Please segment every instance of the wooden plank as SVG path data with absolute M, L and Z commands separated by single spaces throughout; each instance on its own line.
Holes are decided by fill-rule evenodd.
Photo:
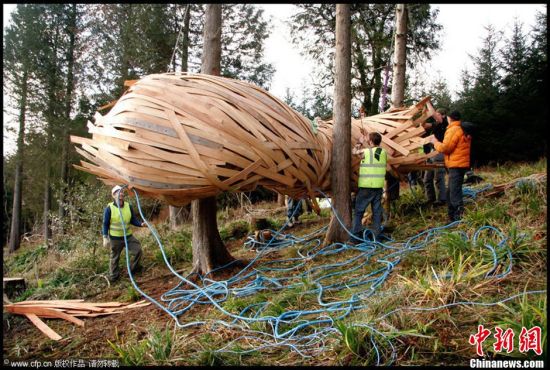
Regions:
M 95 313 L 79 314 L 76 316 L 83 317 L 96 317 L 110 315 L 114 315 L 124 313 L 121 311 L 119 312 L 111 312 Z
M 24 315 L 42 332 L 51 339 L 54 340 L 58 341 L 58 340 L 62 339 L 62 337 L 52 329 L 39 318 L 39 317 L 32 313 L 28 313 Z
M 397 151 L 398 152 L 405 156 L 409 155 L 409 153 L 410 151 L 406 149 L 397 143 L 388 138 L 384 135 L 382 135 L 382 142 L 386 144 Z
M 412 120 L 408 120 L 408 121 L 404 123 L 400 126 L 388 132 L 385 136 L 390 139 L 394 138 L 396 136 L 402 132 L 412 127 L 414 124 Z
M 421 126 L 420 126 L 408 132 L 396 137 L 394 140 L 397 143 L 399 143 L 405 140 L 422 134 L 425 133 L 425 129 Z
M 7 305 L 3 307 L 9 312 L 19 314 L 25 314 L 29 313 L 34 314 L 38 316 L 44 315 L 48 315 L 67 320 L 76 324 L 80 326 L 84 326 L 84 321 L 80 320 L 57 309 L 37 306 L 23 306 Z
M 392 120 L 388 119 L 380 118 L 376 116 L 371 116 L 364 119 L 368 121 L 366 122 L 373 121 L 388 126 L 387 129 L 388 130 L 399 127 L 399 126 L 401 123 L 400 122 L 396 122 Z
M 14 305 L 32 305 L 37 304 L 39 305 L 45 303 L 62 303 L 66 302 L 69 303 L 84 302 L 84 299 L 75 299 L 73 300 L 28 300 L 14 303 Z
M 38 305 L 31 305 L 34 306 L 38 306 L 48 308 L 72 309 L 84 309 L 92 311 L 100 311 L 103 309 L 87 304 L 88 303 L 70 302 L 45 302 Z
M 128 305 L 123 308 L 130 308 L 141 307 L 146 306 L 151 304 L 151 302 L 145 300 L 141 300 L 141 301 L 136 302 Z

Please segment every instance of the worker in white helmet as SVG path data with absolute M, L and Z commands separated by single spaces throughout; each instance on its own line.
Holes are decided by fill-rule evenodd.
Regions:
M 147 225 L 139 219 L 133 211 L 130 203 L 124 201 L 123 187 L 117 185 L 112 188 L 111 192 L 114 201 L 110 203 L 104 210 L 103 227 L 102 231 L 103 237 L 103 246 L 111 248 L 109 281 L 114 282 L 118 280 L 120 276 L 119 260 L 122 251 L 125 247 L 124 235 L 126 235 L 129 251 L 132 258 L 130 267 L 132 274 L 141 271 L 140 261 L 142 254 L 140 242 L 132 235 L 131 225 L 142 227 Z

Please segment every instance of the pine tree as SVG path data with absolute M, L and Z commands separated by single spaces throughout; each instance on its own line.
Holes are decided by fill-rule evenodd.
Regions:
M 529 159 L 536 159 L 546 155 L 547 151 L 548 95 L 548 75 L 547 71 L 548 57 L 547 35 L 548 31 L 546 12 L 537 12 L 536 16 L 535 23 L 530 33 L 532 37 L 527 54 L 527 66 L 526 81 L 529 98 L 524 109 L 529 112 L 524 128 L 531 136 L 525 140 L 530 140 L 529 150 Z
M 378 113 L 380 100 L 383 94 L 383 74 L 392 53 L 392 42 L 394 23 L 395 4 L 351 4 L 352 42 L 352 93 L 354 98 L 360 100 L 369 115 Z M 324 80 L 323 85 L 332 85 L 334 70 L 333 62 L 334 58 L 335 4 L 300 4 L 298 12 L 291 18 L 292 41 L 307 55 L 318 64 L 319 71 L 314 71 Z M 407 33 L 407 43 L 408 67 L 410 68 L 421 60 L 430 60 L 432 51 L 438 49 L 438 36 L 442 26 L 436 22 L 437 10 L 433 10 L 429 4 L 409 4 L 411 25 Z
M 264 42 L 269 35 L 269 31 L 268 22 L 264 19 L 263 10 L 251 4 L 224 4 L 222 7 L 222 15 L 224 20 L 222 31 L 222 75 L 228 77 L 241 79 L 257 85 L 268 90 L 274 72 L 274 68 L 271 64 L 264 62 Z
M 71 115 L 73 108 L 75 77 L 76 50 L 78 41 L 78 31 L 80 27 L 80 12 L 77 8 L 77 4 L 74 3 L 65 9 L 65 34 L 67 35 L 68 41 L 65 53 L 67 73 L 65 80 L 65 91 L 63 115 L 62 130 L 60 139 L 62 148 L 61 161 L 59 201 L 59 218 L 60 232 L 62 235 L 65 215 L 65 202 L 69 178 L 69 154 L 70 150 L 69 143 L 69 138 L 71 127 Z
M 510 127 L 504 127 L 496 114 L 496 110 L 500 97 L 501 63 L 499 56 L 499 44 L 503 34 L 490 25 L 485 27 L 486 35 L 481 46 L 476 55 L 470 55 L 474 64 L 474 69 L 471 80 L 468 80 L 468 91 L 460 92 L 461 100 L 460 105 L 462 109 L 461 113 L 464 120 L 471 121 L 477 124 L 480 128 L 472 144 L 472 162 L 476 163 L 487 158 L 504 158 L 505 152 L 502 139 Z
M 9 252 L 13 252 L 19 248 L 21 232 L 23 167 L 25 162 L 25 134 L 29 104 L 29 95 L 33 94 L 31 79 L 35 76 L 37 49 L 39 45 L 36 35 L 41 33 L 40 25 L 37 20 L 41 10 L 35 5 L 29 5 L 19 4 L 12 16 L 12 23 L 5 32 L 3 52 L 4 58 L 3 76 L 4 80 L 4 89 L 17 104 L 19 127 L 17 139 L 17 151 L 15 157 L 16 164 L 15 168 L 13 194 L 13 204 L 11 214 L 11 220 L 9 244 Z
M 432 104 L 437 108 L 444 108 L 449 110 L 453 104 L 453 100 L 446 79 L 440 75 L 436 76 L 438 77 L 430 84 L 429 94 L 427 91 L 426 94 L 432 96 Z

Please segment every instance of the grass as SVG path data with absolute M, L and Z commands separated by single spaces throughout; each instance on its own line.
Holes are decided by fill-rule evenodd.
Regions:
M 205 325 L 184 329 L 168 329 L 174 323 L 168 316 L 150 325 L 145 332 L 118 336 L 104 345 L 126 365 L 190 365 L 194 366 L 315 365 L 363 366 L 390 363 L 403 366 L 440 365 L 468 365 L 470 359 L 475 357 L 475 348 L 468 343 L 469 335 L 475 333 L 480 323 L 494 332 L 495 326 L 514 329 L 516 349 L 510 356 L 520 359 L 538 358 L 531 353 L 523 354 L 517 351 L 517 340 L 522 328 L 542 327 L 542 343 L 546 352 L 546 294 L 528 295 L 501 303 L 495 303 L 524 291 L 547 289 L 547 211 L 546 182 L 512 187 L 502 195 L 489 198 L 480 193 L 474 202 L 466 204 L 464 222 L 452 229 L 443 230 L 422 248 L 400 255 L 401 260 L 374 293 L 363 299 L 364 308 L 341 317 L 341 311 L 328 314 L 335 322 L 332 332 L 322 339 L 327 350 L 317 352 L 310 358 L 304 358 L 286 347 L 262 347 L 263 342 L 243 330 L 272 332 L 273 321 L 239 322 L 243 329 L 215 325 L 217 320 L 232 321 L 226 315 L 209 305 L 187 311 L 181 322 L 205 321 Z M 351 283 L 338 290 L 325 291 L 320 299 L 326 304 L 347 300 L 369 289 L 371 284 L 351 286 L 380 268 L 391 250 L 372 255 L 365 264 L 357 268 L 364 258 L 348 264 L 343 263 L 365 251 L 349 250 L 310 259 L 302 267 L 283 272 L 262 270 L 262 263 L 281 260 L 263 267 L 290 267 L 299 262 L 282 260 L 302 256 L 316 245 L 297 244 L 279 251 L 273 251 L 257 262 L 256 272 L 272 278 L 289 277 L 285 284 L 296 284 L 289 288 L 264 290 L 256 294 L 242 297 L 231 295 L 219 304 L 227 311 L 236 314 L 254 317 L 262 306 L 261 317 L 276 317 L 288 311 L 319 309 L 316 280 L 327 273 L 348 272 L 322 280 L 323 284 Z M 108 256 L 96 240 L 81 235 L 69 238 L 57 248 L 24 248 L 16 255 L 7 257 L 5 261 L 9 270 L 22 272 L 33 282 L 19 299 L 56 298 L 64 297 L 81 298 L 106 288 L 104 276 L 108 268 Z M 403 189 L 400 199 L 395 204 L 391 222 L 394 226 L 393 239 L 402 241 L 430 228 L 446 224 L 446 209 L 423 207 L 424 196 L 420 190 Z M 167 224 L 158 224 L 157 229 L 166 248 L 168 260 L 177 268 L 190 269 L 192 259 L 190 226 L 186 224 L 181 230 L 171 231 Z M 533 163 L 507 164 L 494 168 L 481 168 L 475 172 L 493 185 L 505 183 L 517 178 L 546 171 L 546 159 Z M 220 234 L 225 242 L 240 240 L 251 231 L 243 209 L 224 209 L 219 216 Z M 153 237 L 146 232 L 137 236 L 143 244 L 144 260 L 151 274 L 166 268 Z M 302 214 L 303 225 L 290 231 L 300 237 L 328 223 L 328 212 L 324 210 L 324 219 L 312 214 Z M 493 255 L 485 245 L 492 245 L 501 261 L 496 273 L 502 273 L 507 265 L 507 247 L 511 251 L 513 264 L 510 273 L 503 277 L 485 277 L 493 268 Z M 142 298 L 131 285 L 119 284 L 110 289 L 118 289 L 122 300 L 133 301 Z M 489 231 L 480 234 L 477 244 L 472 239 L 476 231 L 486 224 L 498 228 L 507 239 L 499 250 L 500 236 Z M 286 221 L 283 211 L 265 214 L 273 229 L 278 229 Z M 280 324 L 280 333 L 290 330 L 312 315 Z M 235 257 L 252 258 L 255 253 L 242 248 L 230 250 Z M 318 324 L 304 328 L 303 333 L 310 334 L 327 326 Z M 492 344 L 487 341 L 485 351 L 498 359 L 506 354 L 491 352 Z M 493 305 L 452 305 L 457 302 L 485 302 Z M 314 270 L 317 266 L 339 263 L 343 265 Z M 272 210 L 276 205 L 260 204 L 261 209 Z M 233 352 L 217 351 L 225 346 Z
M 114 342 L 107 340 L 111 347 L 118 356 L 123 365 L 131 366 L 156 365 L 163 365 L 168 362 L 172 355 L 174 341 L 173 340 L 173 335 L 168 327 L 161 329 L 151 325 L 145 338 L 141 340 L 136 340 L 135 336 L 129 341 L 125 341 L 119 337 L 118 332 L 116 332 Z

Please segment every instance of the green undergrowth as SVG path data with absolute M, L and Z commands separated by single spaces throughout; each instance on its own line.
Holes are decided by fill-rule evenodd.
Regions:
M 376 364 L 409 366 L 434 365 L 469 365 L 469 360 L 476 358 L 475 347 L 467 341 L 481 324 L 492 332 L 483 347 L 488 358 L 541 359 L 531 351 L 526 354 L 518 352 L 518 337 L 522 328 L 542 327 L 542 345 L 546 355 L 547 303 L 546 294 L 528 294 L 503 302 L 507 298 L 524 292 L 547 289 L 547 187 L 545 181 L 536 184 L 512 187 L 494 198 L 479 194 L 475 200 L 466 203 L 463 222 L 453 228 L 443 229 L 421 248 L 404 253 L 385 281 L 372 292 L 365 291 L 369 286 L 354 286 L 353 282 L 372 273 L 384 264 L 375 258 L 361 259 L 361 251 L 350 250 L 303 260 L 283 261 L 303 255 L 314 246 L 301 243 L 268 253 L 253 266 L 256 273 L 271 279 L 286 277 L 284 289 L 274 283 L 267 289 L 255 294 L 242 296 L 231 295 L 218 302 L 224 311 L 251 318 L 275 317 L 286 312 L 319 308 L 316 281 L 326 285 L 349 281 L 342 289 L 325 291 L 321 298 L 324 305 L 360 296 L 364 307 L 343 317 L 328 312 L 334 331 L 324 339 L 325 350 L 316 352 L 313 357 L 302 357 L 287 346 L 261 348 L 263 342 L 253 338 L 263 332 L 272 333 L 271 324 L 265 320 L 238 321 L 238 326 L 223 326 L 218 320 L 230 323 L 233 319 L 211 305 L 201 305 L 179 317 L 182 323 L 200 322 L 204 324 L 181 328 L 175 326 L 173 319 L 166 314 L 164 321 L 152 323 L 143 331 L 129 331 L 123 336 L 117 334 L 104 344 L 126 365 L 246 366 L 279 365 L 304 365 L 371 366 Z M 4 260 L 8 269 L 25 274 L 34 282 L 21 298 L 78 298 L 85 297 L 84 289 L 106 289 L 106 279 L 92 276 L 105 274 L 108 268 L 108 257 L 97 238 L 94 255 L 93 248 L 70 244 L 62 248 L 25 248 Z M 444 226 L 447 220 L 446 208 L 425 206 L 423 192 L 405 187 L 392 207 L 391 238 L 401 243 L 427 229 Z M 167 252 L 167 258 L 174 267 L 191 270 L 191 225 L 172 231 L 166 223 L 156 226 Z M 507 183 L 519 177 L 546 172 L 546 159 L 534 163 L 508 164 L 493 168 L 479 168 L 474 172 L 486 181 L 471 188 Z M 252 232 L 245 214 L 238 218 L 225 209 L 219 227 L 223 242 L 236 242 Z M 144 232 L 138 235 L 144 248 L 146 271 L 166 270 L 154 237 Z M 492 348 L 496 325 L 504 330 L 511 328 L 515 334 L 515 349 L 512 354 L 496 353 Z M 315 213 L 301 215 L 302 225 L 286 231 L 301 237 L 328 224 L 326 210 L 320 219 Z M 110 287 L 119 291 L 125 301 L 139 300 L 139 294 L 127 285 L 121 284 Z M 266 215 L 275 230 L 284 224 L 286 214 Z M 230 252 L 236 257 L 254 258 L 255 253 L 240 246 Z M 504 237 L 490 230 L 480 233 L 477 242 L 472 241 L 475 234 L 482 226 L 495 227 Z M 49 271 L 45 263 L 53 259 L 52 255 L 65 256 Z M 296 323 L 281 323 L 280 331 L 292 330 Z M 337 265 L 356 257 L 358 261 L 347 267 Z M 491 249 L 495 250 L 499 262 L 495 265 Z M 269 268 L 287 269 L 300 263 L 295 269 L 277 271 Z M 321 265 L 331 265 L 321 270 L 314 268 Z M 320 323 L 314 328 L 326 327 L 327 323 Z M 511 255 L 511 271 L 502 277 L 509 267 Z M 391 253 L 389 248 L 381 256 Z

